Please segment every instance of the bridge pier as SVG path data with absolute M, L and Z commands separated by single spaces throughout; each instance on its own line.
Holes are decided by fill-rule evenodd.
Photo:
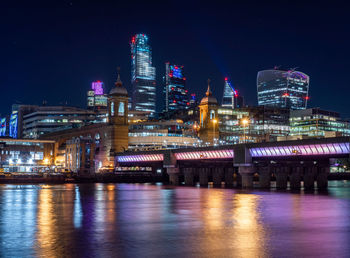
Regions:
M 245 166 L 239 166 L 239 167 L 238 171 L 241 176 L 242 180 L 242 188 L 246 188 L 248 189 L 253 188 L 253 181 L 254 167 L 251 165 L 247 165 Z
M 220 187 L 222 182 L 223 170 L 225 169 L 218 167 L 212 169 L 212 173 L 213 185 L 219 187 Z
M 277 167 L 275 171 L 276 183 L 276 188 L 279 189 L 286 189 L 287 187 L 288 177 L 288 173 L 289 167 Z
M 315 166 L 311 167 L 306 167 L 304 171 L 303 181 L 304 183 L 304 189 L 314 189 L 314 184 L 315 178 L 317 171 L 317 167 Z
M 258 167 L 259 181 L 259 188 L 270 188 L 271 178 L 271 173 L 269 165 L 264 167 Z
M 199 178 L 200 186 L 203 187 L 208 187 L 208 180 L 209 168 L 199 168 Z
M 225 187 L 233 187 L 234 175 L 234 169 L 233 167 L 229 167 L 224 170 L 225 176 L 224 175 L 225 179 Z
M 320 167 L 318 170 L 317 176 L 316 181 L 317 179 L 317 188 L 320 189 L 326 189 L 328 186 L 328 181 L 329 167 Z
M 168 167 L 167 170 L 167 172 L 169 176 L 169 181 L 171 185 L 179 185 L 179 168 L 177 167 Z
M 292 167 L 291 169 L 291 173 L 289 179 L 290 177 L 290 188 L 293 189 L 300 189 L 301 187 L 301 179 L 302 173 L 301 175 L 302 167 L 296 166 L 298 167 Z
M 194 185 L 194 169 L 192 168 L 185 168 L 183 169 L 185 185 L 192 186 Z

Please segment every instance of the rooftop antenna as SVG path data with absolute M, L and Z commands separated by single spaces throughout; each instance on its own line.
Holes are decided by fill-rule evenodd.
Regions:
M 289 71 L 293 72 L 300 67 L 293 67 L 295 68 L 290 68 Z

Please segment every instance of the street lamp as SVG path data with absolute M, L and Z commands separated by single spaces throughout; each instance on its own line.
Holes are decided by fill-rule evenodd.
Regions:
M 243 118 L 245 119 L 242 119 L 241 124 L 242 122 L 244 133 L 244 143 L 246 143 L 246 128 L 249 124 L 249 120 L 247 118 Z
M 213 140 L 213 144 L 215 147 L 215 142 L 216 140 L 215 135 L 215 131 L 216 123 L 218 122 L 217 119 L 213 118 L 215 119 L 212 119 L 213 125 L 213 138 L 214 136 Z

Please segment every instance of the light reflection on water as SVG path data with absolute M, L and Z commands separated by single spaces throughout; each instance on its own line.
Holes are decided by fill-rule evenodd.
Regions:
M 244 191 L 228 189 L 209 189 L 186 187 L 171 187 L 159 185 L 135 184 L 100 184 L 32 185 L 0 185 L 0 257 L 167 257 L 311 257 L 350 257 L 350 183 L 342 181 L 332 182 L 328 193 L 303 193 Z

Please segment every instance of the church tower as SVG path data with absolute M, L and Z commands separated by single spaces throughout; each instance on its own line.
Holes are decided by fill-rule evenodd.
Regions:
M 128 149 L 128 135 L 129 131 L 128 126 L 128 94 L 127 90 L 123 86 L 122 82 L 120 79 L 119 69 L 118 72 L 118 77 L 114 87 L 110 90 L 108 97 L 108 132 L 108 137 L 110 137 L 110 147 L 109 145 L 110 152 L 110 156 L 114 156 L 117 152 L 122 152 Z
M 205 97 L 201 101 L 199 105 L 200 113 L 200 123 L 199 136 L 203 143 L 204 144 L 208 144 L 213 145 L 218 143 L 219 137 L 219 131 L 218 108 L 218 103 L 216 98 L 212 94 L 210 87 L 210 81 L 208 78 L 208 88 Z

